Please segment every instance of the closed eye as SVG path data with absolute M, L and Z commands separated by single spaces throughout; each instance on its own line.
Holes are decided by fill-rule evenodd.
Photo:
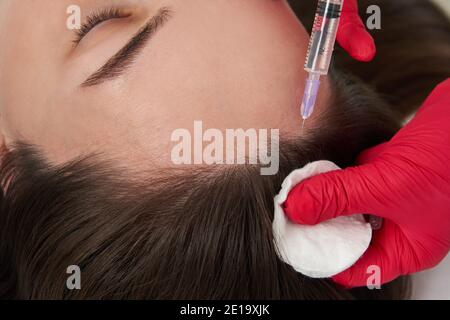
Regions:
M 76 44 L 79 44 L 84 37 L 94 28 L 102 23 L 110 20 L 117 19 L 127 18 L 131 16 L 131 13 L 127 12 L 122 9 L 116 8 L 103 8 L 90 14 L 87 18 L 85 23 L 82 24 L 81 28 L 75 31 L 76 32 L 75 39 L 72 41 Z
M 87 79 L 81 86 L 84 87 L 88 87 L 96 85 L 119 76 L 132 64 L 136 56 L 158 29 L 162 27 L 171 16 L 171 10 L 167 7 L 165 7 L 160 9 L 158 13 L 149 20 L 131 39 L 127 44 L 112 57 L 98 70 Z

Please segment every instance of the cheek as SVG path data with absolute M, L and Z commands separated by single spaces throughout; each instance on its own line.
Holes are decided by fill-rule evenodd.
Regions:
M 61 87 L 61 83 L 58 78 L 61 70 L 59 68 L 62 62 L 59 39 L 55 41 L 48 33 L 48 23 L 59 24 L 58 15 L 49 16 L 48 8 L 41 3 L 30 1 L 23 1 L 27 4 L 20 5 L 21 1 L 7 1 L 12 7 L 7 10 L 5 25 L 1 25 L 4 33 L 0 32 L 0 102 L 1 130 L 8 142 L 19 139 L 26 140 L 34 143 L 39 141 L 39 136 L 49 127 L 46 120 L 60 110 L 55 104 L 55 94 Z M 45 23 L 36 21 L 46 16 Z

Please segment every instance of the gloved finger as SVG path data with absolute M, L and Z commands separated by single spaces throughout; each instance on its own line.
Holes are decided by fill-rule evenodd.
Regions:
M 371 245 L 361 258 L 350 268 L 332 278 L 333 281 L 345 287 L 350 288 L 371 285 L 381 285 L 391 281 L 401 275 L 402 269 L 402 265 L 400 265 L 400 259 L 403 261 L 415 260 L 414 252 L 409 244 L 407 239 L 400 228 L 391 221 L 387 220 L 381 230 L 375 232 L 373 236 Z
M 337 35 L 337 40 L 341 47 L 349 53 L 351 57 L 357 60 L 367 62 L 372 60 L 376 53 L 375 41 L 366 29 L 362 20 L 358 12 L 357 0 L 345 0 L 342 12 L 339 28 Z
M 315 176 L 304 181 L 292 189 L 283 205 L 285 214 L 294 222 L 301 224 L 314 225 L 326 220 L 332 219 L 338 216 L 362 213 L 377 215 L 386 218 L 367 204 L 375 204 L 376 209 L 381 205 L 379 200 L 384 198 L 383 193 L 388 192 L 389 188 L 383 184 L 386 179 L 380 176 L 382 172 L 375 163 L 371 163 L 357 167 L 348 168 L 343 170 L 338 170 Z

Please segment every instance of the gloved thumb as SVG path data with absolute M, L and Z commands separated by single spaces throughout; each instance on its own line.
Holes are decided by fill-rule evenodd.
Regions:
M 295 223 L 310 225 L 314 225 L 326 220 L 332 219 L 338 216 L 347 215 L 358 213 L 378 214 L 366 205 L 378 200 L 371 194 L 376 190 L 389 190 L 384 186 L 377 185 L 376 188 L 370 183 L 382 183 L 385 179 L 377 177 L 381 174 L 375 162 L 360 166 L 348 168 L 343 170 L 338 170 L 315 176 L 304 181 L 292 189 L 283 205 L 285 214 Z

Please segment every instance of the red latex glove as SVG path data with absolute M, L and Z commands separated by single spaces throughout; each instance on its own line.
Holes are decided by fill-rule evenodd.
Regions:
M 344 0 L 344 4 L 337 36 L 337 40 L 341 47 L 345 49 L 354 59 L 367 62 L 372 60 L 376 53 L 376 47 L 373 39 L 366 29 L 364 24 L 358 13 L 358 9 L 357 0 Z
M 414 273 L 437 265 L 448 254 L 450 247 L 450 78 L 433 91 L 412 121 L 399 131 L 397 135 L 389 142 L 364 152 L 359 159 L 360 166 L 312 177 L 293 189 L 284 205 L 286 214 L 296 223 L 307 224 L 315 224 L 338 216 L 359 213 L 368 213 L 384 218 L 383 228 L 374 232 L 370 247 L 357 263 L 342 273 L 333 277 L 334 281 L 347 287 L 365 286 L 369 276 L 367 268 L 373 264 L 381 268 L 381 283 L 388 282 L 401 275 Z

